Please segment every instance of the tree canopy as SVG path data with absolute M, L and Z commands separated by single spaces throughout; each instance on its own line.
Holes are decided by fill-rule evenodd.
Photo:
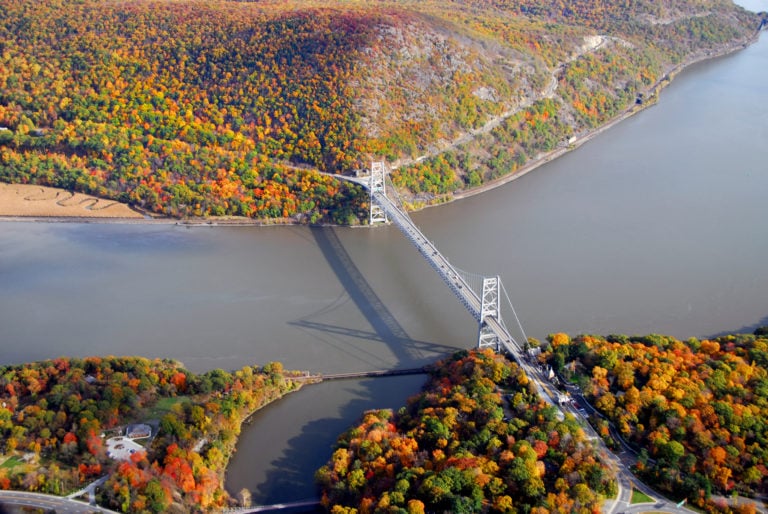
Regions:
M 0 488 L 67 494 L 105 474 L 110 474 L 99 498 L 101 504 L 122 512 L 166 512 L 172 502 L 188 512 L 208 511 L 229 505 L 229 498 L 223 487 L 223 474 L 245 416 L 298 386 L 277 362 L 259 367 L 247 366 L 233 373 L 217 370 L 195 376 L 174 361 L 133 357 L 90 357 L 81 359 L 63 358 L 0 368 L 0 451 L 10 465 L 0 466 Z M 134 452 L 127 461 L 108 456 L 105 440 L 111 436 L 124 435 L 126 426 L 134 422 L 151 422 L 156 432 L 142 450 Z
M 499 125 L 451 155 L 413 164 L 396 173 L 396 183 L 430 200 L 516 170 L 521 164 L 620 113 L 678 62 L 745 40 L 760 20 L 724 0 L 668 2 L 582 2 L 451 0 L 351 2 L 298 0 L 251 2 L 185 0 L 114 2 L 102 0 L 4 0 L 0 29 L 0 128 L 0 181 L 49 185 L 124 201 L 145 210 L 178 217 L 220 215 L 348 223 L 364 218 L 365 200 L 359 189 L 318 172 L 344 173 L 367 167 L 371 158 L 410 162 L 490 123 Z
M 621 437 L 640 452 L 637 469 L 641 477 L 668 494 L 685 498 L 699 506 L 704 506 L 712 494 L 764 495 L 768 490 L 768 454 L 765 450 L 768 433 L 768 340 L 765 335 L 730 335 L 705 340 L 691 339 L 684 341 L 663 335 L 632 336 L 612 335 L 607 337 L 580 335 L 571 339 L 563 333 L 550 336 L 550 347 L 541 356 L 564 375 L 579 383 L 586 397 L 606 418 L 598 423 L 613 423 Z
M 409 400 L 408 405 L 395 413 L 387 410 L 367 412 L 360 423 L 342 436 L 328 464 L 319 470 L 316 476 L 323 489 L 323 502 L 330 512 L 473 512 L 594 512 L 599 509 L 602 499 L 616 493 L 615 478 L 573 417 L 559 418 L 557 409 L 541 400 L 533 385 L 518 366 L 488 350 L 459 353 L 435 365 L 423 392 Z

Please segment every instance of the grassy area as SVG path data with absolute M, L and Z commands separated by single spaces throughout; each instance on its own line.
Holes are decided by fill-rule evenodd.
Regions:
M 631 504 L 644 503 L 651 503 L 655 501 L 655 500 L 646 494 L 638 490 L 633 489 L 631 501 Z
M 166 397 L 162 398 L 152 407 L 147 412 L 147 418 L 159 418 L 171 411 L 174 405 L 190 401 L 188 396 L 178 396 L 176 397 Z
M 0 468 L 7 468 L 9 469 L 25 463 L 22 460 L 17 457 L 13 456 L 10 457 L 0 464 Z

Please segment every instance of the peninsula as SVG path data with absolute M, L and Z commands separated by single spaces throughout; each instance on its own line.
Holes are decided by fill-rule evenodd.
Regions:
M 82 488 L 102 477 L 99 490 L 89 500 L 120 512 L 186 512 L 219 510 L 230 506 L 230 500 L 223 488 L 224 473 L 244 420 L 254 411 L 300 387 L 307 379 L 300 374 L 285 372 L 280 363 L 244 367 L 232 372 L 217 369 L 195 376 L 173 360 L 107 356 L 103 357 L 69 358 L 0 367 L 0 442 L 0 490 L 23 490 L 63 496 L 87 492 Z M 0 506 L 5 497 L 0 493 Z

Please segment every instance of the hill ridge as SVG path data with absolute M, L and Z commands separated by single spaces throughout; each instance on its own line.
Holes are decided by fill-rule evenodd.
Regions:
M 357 223 L 364 218 L 365 198 L 359 190 L 312 171 L 348 172 L 380 157 L 404 166 L 395 175 L 395 184 L 413 193 L 417 202 L 431 203 L 456 190 L 471 189 L 519 170 L 526 162 L 600 126 L 637 102 L 671 67 L 701 52 L 716 52 L 749 39 L 760 19 L 726 2 L 575 2 L 559 11 L 546 1 L 422 1 L 215 2 L 137 0 L 119 3 L 91 0 L 39 4 L 26 0 L 4 0 L 7 14 L 0 23 L 0 128 L 0 177 L 0 181 L 48 185 L 128 202 L 135 207 L 175 217 L 235 215 L 259 218 L 291 218 L 300 222 Z

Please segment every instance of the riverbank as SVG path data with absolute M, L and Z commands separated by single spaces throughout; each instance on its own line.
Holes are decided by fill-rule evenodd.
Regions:
M 294 218 L 272 218 L 256 219 L 241 217 L 216 217 L 179 219 L 141 213 L 122 203 L 45 186 L 0 183 L 0 221 L 20 221 L 56 223 L 107 223 L 200 226 L 276 226 L 305 224 Z M 683 62 L 669 68 L 663 76 L 645 92 L 646 101 L 641 104 L 634 104 L 596 129 L 585 131 L 552 151 L 539 154 L 516 171 L 485 183 L 475 188 L 463 190 L 435 198 L 430 202 L 409 206 L 415 211 L 463 199 L 483 193 L 511 182 L 579 147 L 624 120 L 655 104 L 661 91 L 671 83 L 675 76 L 685 69 L 700 62 L 725 56 L 747 47 L 759 40 L 759 28 L 749 39 L 736 42 L 716 52 L 702 52 L 691 56 Z
M 116 357 L 106 355 L 81 358 L 61 357 L 5 366 L 1 412 L 7 414 L 3 430 L 14 435 L 4 450 L 10 458 L 3 461 L 0 476 L 1 489 L 39 492 L 75 498 L 82 496 L 97 477 L 102 489 L 98 499 L 91 494 L 91 507 L 96 507 L 96 503 L 125 512 L 146 512 L 145 505 L 152 501 L 152 512 L 208 512 L 238 505 L 225 494 L 224 482 L 229 458 L 235 449 L 242 426 L 255 412 L 302 388 L 306 372 L 284 371 L 280 363 L 272 362 L 262 366 L 247 366 L 228 372 L 219 369 L 199 374 L 190 373 L 176 360 L 168 358 Z M 82 402 L 49 408 L 57 394 L 82 396 Z M 29 372 L 49 386 L 43 390 L 30 391 L 22 385 Z M 54 428 L 67 434 L 62 443 L 45 435 L 51 424 L 43 421 L 55 418 Z M 89 420 L 87 449 L 75 445 L 82 438 L 80 414 Z M 105 434 L 125 436 L 123 443 L 110 446 Z M 162 481 L 164 493 L 157 498 L 151 497 L 153 484 Z M 146 424 L 144 433 L 131 435 L 130 426 L 137 423 Z
M 283 377 L 291 383 L 290 389 L 275 397 L 270 398 L 255 407 L 244 412 L 241 411 L 236 435 L 234 439 L 223 445 L 223 453 L 224 459 L 222 467 L 217 470 L 217 476 L 219 483 L 223 490 L 227 490 L 226 485 L 231 460 L 237 450 L 237 445 L 244 427 L 251 424 L 253 417 L 261 410 L 283 399 L 290 394 L 298 392 L 306 386 L 322 382 L 317 376 L 302 376 L 293 372 L 288 372 L 289 374 Z M 247 495 L 248 499 L 241 495 L 241 491 L 227 491 L 231 499 L 236 501 L 238 506 L 243 507 L 248 507 L 250 503 L 250 495 Z
M 690 67 L 701 62 L 726 56 L 746 48 L 758 41 L 761 32 L 759 28 L 747 41 L 740 41 L 726 47 L 715 53 L 708 52 L 694 55 L 685 61 L 668 69 L 662 78 L 650 87 L 645 95 L 646 100 L 641 104 L 634 104 L 618 115 L 596 129 L 578 135 L 568 143 L 550 152 L 540 154 L 535 158 L 529 161 L 518 170 L 510 174 L 499 177 L 473 189 L 465 190 L 440 198 L 438 202 L 421 205 L 414 210 L 424 209 L 474 196 L 504 185 L 522 177 L 541 166 L 579 147 L 628 118 L 643 111 L 648 108 L 655 105 L 662 90 L 671 84 L 672 80 L 681 72 Z
M 287 218 L 254 219 L 242 217 L 231 217 L 176 219 L 148 213 L 142 213 L 126 204 L 113 200 L 105 199 L 82 193 L 78 193 L 52 187 L 28 184 L 10 184 L 0 182 L 0 221 L 18 222 L 73 223 L 102 223 L 178 225 L 203 226 L 236 226 L 240 225 L 273 226 L 296 224 L 295 220 Z

